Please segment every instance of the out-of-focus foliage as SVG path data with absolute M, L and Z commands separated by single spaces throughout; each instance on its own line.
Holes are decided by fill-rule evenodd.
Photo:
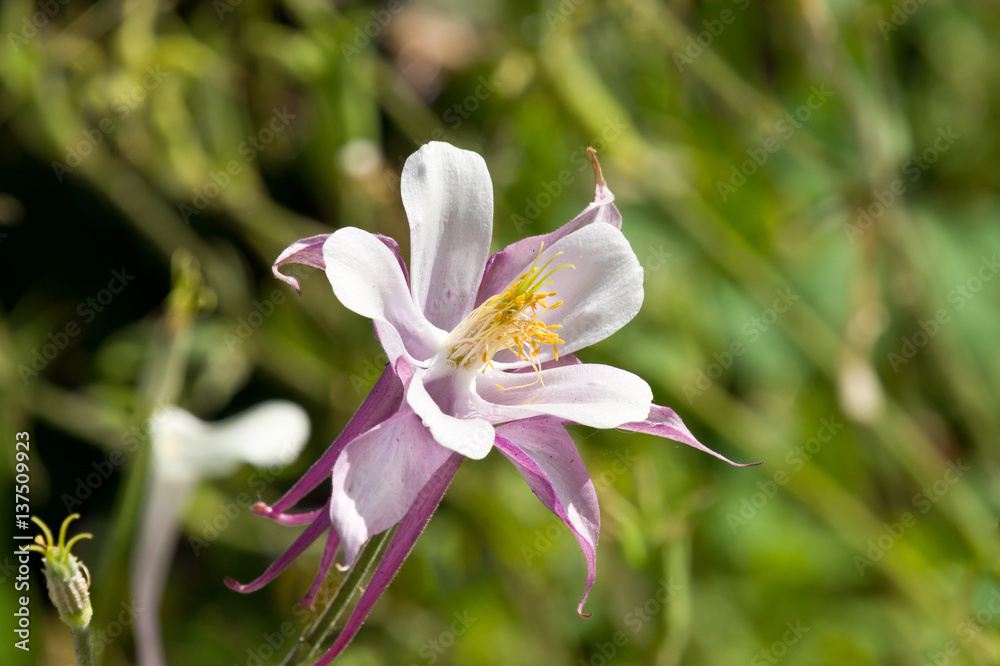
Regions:
M 96 538 L 75 549 L 94 574 L 95 640 L 108 666 L 133 660 L 127 563 L 142 482 L 145 418 L 164 395 L 205 419 L 223 417 L 264 398 L 288 397 L 309 409 L 315 433 L 305 455 L 291 467 L 265 476 L 251 469 L 201 487 L 187 514 L 163 607 L 163 628 L 170 664 L 276 664 L 300 630 L 294 608 L 320 557 L 312 551 L 270 587 L 247 597 L 226 590 L 223 577 L 252 578 L 299 533 L 251 515 L 250 499 L 274 499 L 340 431 L 382 365 L 368 322 L 339 306 L 322 274 L 302 269 L 302 299 L 270 275 L 269 265 L 287 243 L 350 224 L 408 241 L 398 185 L 403 160 L 421 143 L 438 138 L 483 153 L 495 181 L 495 246 L 558 227 L 591 200 L 593 183 L 583 150 L 595 146 L 647 277 L 645 307 L 630 326 L 581 356 L 633 370 L 651 382 L 657 402 L 673 405 L 703 442 L 733 457 L 765 463 L 745 470 L 651 437 L 577 429 L 576 437 L 602 502 L 603 530 L 590 621 L 574 613 L 586 569 L 573 539 L 499 456 L 466 463 L 407 564 L 341 662 L 345 664 L 900 664 L 996 664 L 1000 658 L 1000 574 L 997 539 L 1000 336 L 1000 114 L 1000 16 L 993 2 L 667 2 L 335 3 L 328 1 L 5 0 L 0 7 L 0 413 L 0 468 L 13 487 L 15 432 L 30 433 L 30 507 L 52 525 L 74 510 Z M 13 648 L 14 556 L 0 556 L 0 663 L 70 664 L 72 649 L 44 595 L 37 562 L 31 577 L 31 654 Z M 163 378 L 178 325 L 164 316 L 177 251 L 200 265 L 210 297 L 191 307 L 180 374 Z M 9 502 L 2 534 L 15 528 Z

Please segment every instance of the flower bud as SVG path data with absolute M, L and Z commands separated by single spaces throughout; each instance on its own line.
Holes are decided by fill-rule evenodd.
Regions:
M 44 535 L 36 536 L 36 544 L 27 548 L 40 553 L 44 556 L 44 573 L 50 598 L 58 611 L 61 620 L 70 627 L 81 628 L 88 626 L 93 614 L 89 593 L 90 581 L 89 572 L 84 564 L 69 551 L 78 540 L 93 537 L 89 534 L 79 534 L 67 544 L 65 538 L 68 525 L 73 519 L 78 518 L 80 514 L 72 514 L 63 522 L 57 544 L 46 524 L 36 517 L 31 519 L 42 528 Z

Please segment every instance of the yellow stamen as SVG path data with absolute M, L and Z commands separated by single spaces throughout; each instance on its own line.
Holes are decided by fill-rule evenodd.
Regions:
M 544 323 L 538 320 L 544 313 L 561 305 L 563 300 L 550 304 L 545 300 L 556 295 L 556 291 L 541 291 L 553 283 L 550 276 L 565 267 L 576 268 L 571 263 L 548 269 L 553 260 L 564 253 L 560 252 L 538 267 L 543 244 L 531 268 L 502 293 L 491 297 L 464 318 L 448 338 L 449 359 L 457 365 L 468 367 L 477 362 L 481 363 L 483 372 L 492 365 L 494 355 L 505 348 L 520 359 L 530 364 L 537 376 L 536 382 L 512 388 L 522 388 L 541 381 L 537 357 L 543 346 L 551 345 L 558 361 L 558 344 L 565 344 L 555 331 L 562 325 Z

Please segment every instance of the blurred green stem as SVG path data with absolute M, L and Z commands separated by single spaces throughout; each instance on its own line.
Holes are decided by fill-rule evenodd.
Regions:
M 666 637 L 657 654 L 657 665 L 662 666 L 677 666 L 683 662 L 684 655 L 692 637 L 694 621 L 691 563 L 692 536 L 689 523 L 684 524 L 685 529 L 667 544 L 663 567 L 667 584 L 666 619 L 669 630 L 664 632 Z
M 176 404 L 181 398 L 191 345 L 191 328 L 198 311 L 215 300 L 214 293 L 207 289 L 197 260 L 193 254 L 179 249 L 173 256 L 173 288 L 168 296 L 166 314 L 159 323 L 150 343 L 150 352 L 140 391 L 143 401 L 141 412 L 145 426 L 141 429 L 145 435 L 150 431 L 151 421 L 156 411 L 163 406 Z M 117 513 L 111 523 L 116 527 L 103 552 L 101 578 L 103 582 L 100 611 L 111 613 L 113 607 L 125 596 L 126 576 L 120 573 L 128 571 L 130 553 L 139 514 L 144 501 L 146 473 L 151 452 L 148 445 L 137 448 L 124 473 L 124 485 L 115 504 Z

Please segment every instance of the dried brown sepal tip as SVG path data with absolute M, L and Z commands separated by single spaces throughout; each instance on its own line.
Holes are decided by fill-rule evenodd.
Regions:
M 595 174 L 596 184 L 598 189 L 606 186 L 596 152 L 592 147 L 588 147 L 587 149 L 592 166 Z

